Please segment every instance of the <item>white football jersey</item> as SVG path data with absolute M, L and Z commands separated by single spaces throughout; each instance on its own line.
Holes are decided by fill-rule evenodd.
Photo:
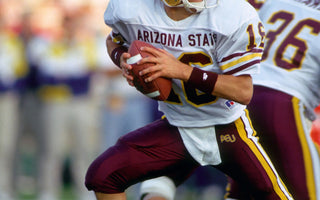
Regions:
M 181 61 L 195 67 L 221 74 L 227 74 L 236 76 L 246 74 L 253 74 L 258 72 L 263 49 L 262 39 L 264 32 L 263 26 L 254 8 L 244 1 L 234 0 L 224 0 L 219 2 L 218 6 L 214 8 L 206 9 L 199 14 L 195 14 L 183 20 L 175 21 L 169 18 L 165 12 L 162 0 L 111 0 L 105 13 L 105 23 L 113 29 L 111 34 L 115 42 L 122 43 L 128 45 L 135 40 L 141 40 L 150 43 L 159 48 L 164 49 L 172 54 Z M 159 108 L 166 116 L 171 124 L 181 127 L 202 127 L 229 123 L 240 117 L 246 106 L 238 103 L 204 93 L 196 89 L 186 87 L 184 83 L 180 80 L 173 80 L 173 91 L 167 101 L 163 102 L 159 102 Z
M 313 109 L 320 103 L 320 4 L 315 1 L 295 0 L 267 0 L 259 11 L 260 18 L 264 23 L 266 34 L 265 49 L 261 66 L 261 73 L 253 76 L 254 80 L 254 84 L 270 87 L 297 97 L 303 101 L 309 112 L 309 118 L 313 120 L 312 113 Z

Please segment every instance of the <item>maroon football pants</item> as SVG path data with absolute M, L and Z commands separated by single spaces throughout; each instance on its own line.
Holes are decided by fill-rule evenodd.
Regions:
M 99 156 L 91 165 L 88 170 L 86 177 L 86 187 L 90 190 L 103 193 L 111 194 L 124 192 L 125 189 L 131 185 L 144 180 L 161 176 L 168 176 L 173 179 L 177 186 L 189 177 L 189 176 L 199 165 L 191 156 L 185 147 L 178 131 L 177 127 L 170 125 L 166 119 L 156 121 L 144 127 L 127 134 L 119 139 L 117 143 Z M 256 142 L 256 138 L 246 131 L 251 130 L 250 123 L 244 123 L 243 118 L 239 118 L 236 122 L 229 124 L 216 126 L 216 135 L 222 160 L 220 165 L 214 166 L 240 183 L 248 186 L 254 193 L 255 198 L 261 200 L 268 199 L 266 200 L 288 199 L 284 193 L 283 188 L 279 186 L 279 181 L 275 172 L 266 158 L 262 149 Z

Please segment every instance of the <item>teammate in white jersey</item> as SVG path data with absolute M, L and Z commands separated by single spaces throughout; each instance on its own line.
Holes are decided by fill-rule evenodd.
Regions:
M 266 44 L 261 67 L 261 74 L 253 75 L 254 89 L 253 97 L 248 107 L 253 124 L 257 131 L 260 140 L 295 200 L 320 200 L 320 169 L 319 152 L 310 137 L 310 121 L 315 120 L 313 110 L 320 102 L 320 60 L 319 56 L 320 50 L 319 46 L 320 40 L 320 4 L 314 1 L 286 0 L 274 0 L 260 1 L 248 0 L 259 12 L 261 19 L 265 26 L 266 36 Z M 164 178 L 147 181 L 142 184 L 142 195 L 147 193 L 150 197 L 155 196 L 169 200 L 173 199 L 175 189 L 170 186 L 171 180 Z M 233 181 L 228 195 L 230 199 L 251 199 L 250 195 L 251 189 L 240 187 Z M 149 200 L 154 198 L 143 198 Z
M 134 78 L 126 73 L 133 67 L 125 62 L 131 55 L 126 52 L 126 48 L 133 40 L 142 40 L 152 44 L 159 49 L 142 48 L 156 57 L 142 58 L 139 63 L 152 62 L 156 65 L 142 71 L 141 75 L 153 73 L 144 81 L 148 82 L 160 76 L 173 79 L 173 89 L 169 98 L 164 102 L 159 102 L 159 109 L 165 114 L 165 118 L 156 121 L 139 129 L 129 133 L 119 139 L 117 143 L 99 156 L 89 167 L 86 178 L 86 185 L 88 189 L 94 191 L 98 200 L 121 200 L 126 199 L 125 190 L 128 186 L 144 180 L 161 176 L 175 177 L 175 186 L 179 185 L 198 167 L 202 165 L 211 165 L 243 184 L 248 185 L 254 192 L 254 199 L 265 200 L 292 199 L 268 157 L 259 143 L 252 128 L 245 105 L 250 102 L 253 90 L 251 75 L 258 71 L 263 49 L 264 29 L 255 10 L 246 1 L 232 0 L 191 0 L 174 1 L 148 0 L 111 0 L 105 13 L 105 22 L 112 28 L 112 32 L 107 41 L 108 52 L 113 60 L 122 70 L 131 86 Z
M 267 0 L 265 3 L 253 4 L 256 8 L 260 8 L 259 14 L 265 26 L 266 32 L 266 44 L 261 65 L 261 73 L 253 76 L 254 88 L 254 94 L 251 102 L 248 107 L 253 124 L 256 129 L 262 145 L 266 150 L 287 187 L 295 200 L 320 200 L 320 162 L 319 151 L 310 136 L 311 122 L 315 119 L 314 110 L 320 102 L 320 25 L 320 5 L 318 1 L 289 0 Z M 237 193 L 234 183 L 231 186 L 230 195 L 231 199 L 248 199 L 245 193 L 245 188 L 240 189 L 242 194 Z

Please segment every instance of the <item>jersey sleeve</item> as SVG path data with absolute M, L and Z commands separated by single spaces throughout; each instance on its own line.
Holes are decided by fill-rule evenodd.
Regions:
M 225 74 L 234 75 L 236 76 L 246 74 L 254 74 L 259 72 L 260 63 L 263 51 L 264 28 L 258 16 L 249 20 L 244 23 L 235 31 L 229 35 L 222 36 L 219 41 L 217 46 L 218 50 L 217 56 L 220 70 Z
M 122 11 L 119 7 L 119 3 L 118 0 L 111 0 L 108 5 L 106 11 L 105 9 L 104 18 L 105 24 L 111 28 L 112 28 L 110 35 L 112 38 L 113 42 L 114 42 L 120 45 L 123 45 L 125 42 L 126 41 L 125 36 L 121 35 L 121 33 L 125 33 L 125 26 L 121 25 L 122 23 L 120 18 L 119 17 L 119 12 L 123 12 Z
M 111 28 L 112 28 L 112 30 L 110 34 L 112 38 L 113 42 L 118 43 L 116 44 L 127 46 L 127 40 L 129 32 L 127 27 L 125 23 L 127 21 L 131 21 L 134 16 L 129 15 L 133 12 L 129 12 L 128 9 L 131 9 L 128 7 L 128 3 L 122 2 L 121 4 L 119 0 L 110 0 L 110 1 L 104 13 L 104 20 L 105 24 Z

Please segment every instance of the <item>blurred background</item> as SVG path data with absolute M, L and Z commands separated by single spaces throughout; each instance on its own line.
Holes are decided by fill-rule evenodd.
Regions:
M 103 17 L 108 1 L 95 0 L 0 0 L 0 172 L 0 200 L 23 199 L 54 200 L 66 199 L 89 200 L 94 198 L 93 193 L 87 191 L 84 185 L 84 177 L 89 164 L 103 151 L 116 142 L 121 135 L 148 123 L 156 117 L 156 102 L 152 101 L 129 86 L 122 77 L 121 72 L 110 60 L 106 52 L 105 39 L 110 30 L 104 23 Z M 137 195 L 137 187 L 130 192 L 130 196 Z
M 105 44 L 105 40 L 110 30 L 104 23 L 102 16 L 109 0 L 0 0 L 0 172 L 0 200 L 94 200 L 93 193 L 86 190 L 84 186 L 84 177 L 88 166 L 100 153 L 116 142 L 121 135 L 146 124 L 162 116 L 157 110 L 156 102 L 147 98 L 128 85 L 122 77 L 121 72 L 112 62 L 107 55 Z M 178 189 L 177 199 L 186 200 L 190 199 L 213 200 L 223 199 L 223 195 L 226 182 L 224 175 L 217 171 L 210 169 L 204 168 L 200 170 Z M 128 188 L 128 200 L 138 199 L 138 185 Z M 314 136 L 318 135 L 320 115 L 314 127 Z

